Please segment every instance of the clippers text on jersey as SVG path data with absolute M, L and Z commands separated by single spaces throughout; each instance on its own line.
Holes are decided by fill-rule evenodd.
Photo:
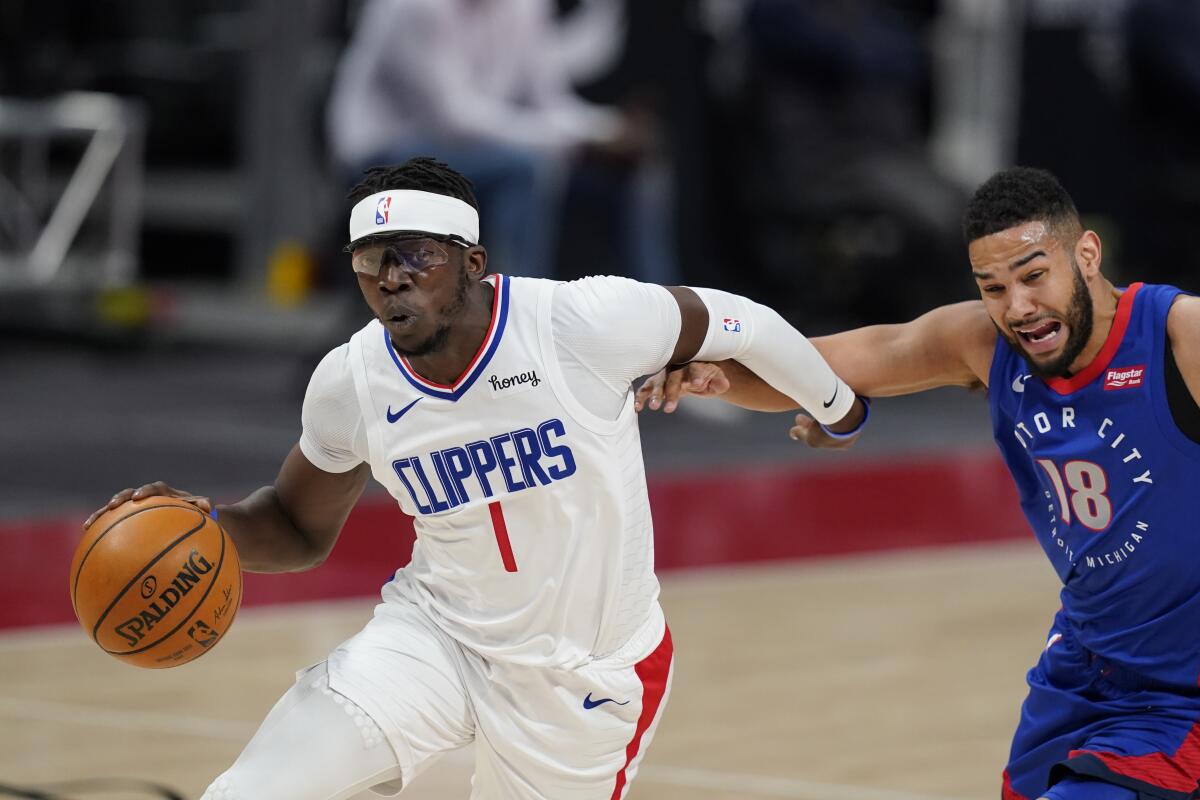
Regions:
M 436 514 L 456 508 L 477 499 L 493 498 L 499 494 L 510 494 L 568 478 L 576 472 L 576 461 L 570 448 L 563 440 L 567 433 L 562 421 L 553 417 L 541 423 L 535 428 L 521 428 L 457 446 L 434 451 L 422 456 L 411 456 L 393 460 L 391 465 L 421 514 Z

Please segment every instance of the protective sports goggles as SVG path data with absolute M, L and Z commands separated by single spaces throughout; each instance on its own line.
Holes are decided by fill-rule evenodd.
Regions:
M 371 276 L 378 276 L 385 262 L 389 264 L 395 264 L 406 272 L 413 274 L 447 263 L 449 258 L 445 243 L 428 238 L 420 238 L 370 244 L 352 250 L 352 266 L 355 272 Z

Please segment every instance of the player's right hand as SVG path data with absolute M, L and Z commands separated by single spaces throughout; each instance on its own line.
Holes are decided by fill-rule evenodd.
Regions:
M 683 366 L 661 371 L 645 380 L 635 394 L 635 410 L 640 412 L 648 406 L 652 411 L 661 409 L 666 413 L 673 413 L 683 395 L 688 394 L 707 397 L 716 396 L 728 391 L 730 385 L 727 377 L 717 364 L 705 362 L 693 362 Z
M 212 503 L 208 497 L 200 496 L 174 489 L 163 482 L 158 481 L 135 488 L 127 488 L 120 491 L 113 496 L 108 503 L 91 514 L 83 524 L 85 530 L 91 526 L 101 515 L 131 500 L 139 500 L 153 496 L 162 496 L 176 498 L 191 503 L 207 514 L 212 511 Z

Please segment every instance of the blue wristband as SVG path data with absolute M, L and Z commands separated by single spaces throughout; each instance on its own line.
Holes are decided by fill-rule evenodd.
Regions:
M 870 417 L 870 402 L 868 397 L 858 396 L 864 407 L 864 416 L 852 430 L 845 432 L 836 432 L 832 430 L 824 424 L 820 424 L 820 428 L 830 437 L 839 440 L 844 440 L 856 437 L 863 429 L 866 425 Z
M 218 513 L 217 509 L 215 505 L 213 505 L 210 510 L 209 515 L 214 521 L 218 521 Z

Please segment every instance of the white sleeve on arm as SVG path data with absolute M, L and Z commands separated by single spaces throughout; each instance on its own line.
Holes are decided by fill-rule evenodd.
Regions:
M 709 322 L 704 341 L 693 360 L 713 361 L 732 359 L 746 366 L 774 388 L 792 398 L 819 422 L 827 425 L 842 420 L 853 404 L 856 395 L 836 374 L 812 344 L 774 310 L 743 297 L 719 290 L 691 287 L 708 309 Z
M 602 276 L 562 283 L 555 287 L 551 316 L 557 353 L 567 383 L 576 399 L 595 415 L 607 419 L 615 419 L 624 403 L 632 382 L 642 376 L 656 372 L 667 364 L 677 343 L 681 326 L 681 317 L 677 301 L 665 288 L 620 277 Z
M 301 451 L 312 464 L 324 471 L 334 473 L 345 472 L 368 460 L 368 452 L 365 428 L 355 389 L 349 361 L 349 345 L 345 344 L 329 352 L 316 368 L 309 382 L 302 408 L 303 429 L 299 443 Z

